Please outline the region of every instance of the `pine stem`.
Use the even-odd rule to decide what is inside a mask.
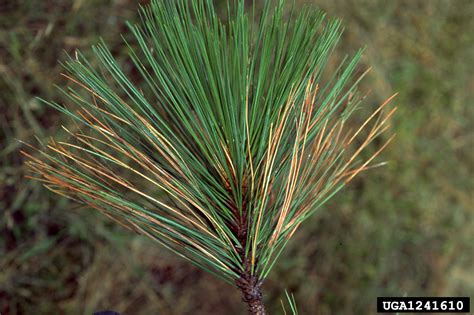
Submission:
[[[246,272],[242,273],[241,278],[237,282],[237,286],[241,289],[243,296],[243,301],[248,304],[249,314],[256,315],[265,315],[266,313],[264,305],[263,300],[261,289],[262,282],[257,279],[256,277],[251,275],[250,270],[246,270]]]
[[[258,277],[252,274],[250,257],[246,257],[245,250],[246,246],[248,229],[247,212],[247,204],[245,199],[240,213],[234,203],[230,205],[236,219],[236,221],[232,228],[237,237],[240,246],[237,250],[243,262],[244,270],[239,270],[240,277],[236,282],[237,287],[240,288],[243,295],[243,301],[248,304],[249,314],[254,315],[266,315],[261,289],[262,281],[258,279]]]

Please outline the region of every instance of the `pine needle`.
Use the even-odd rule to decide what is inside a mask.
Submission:
[[[357,86],[361,78],[355,75],[362,51],[343,61],[330,79],[324,80],[323,72],[342,32],[341,21],[326,18],[324,13],[314,8],[292,13],[289,21],[284,18],[284,1],[267,1],[260,19],[254,23],[252,16],[244,11],[244,0],[236,1],[225,25],[219,20],[211,0],[189,1],[155,1],[140,9],[142,23],[128,26],[135,39],[134,45],[127,43],[130,61],[144,83],[139,85],[128,77],[104,42],[91,48],[101,67],[100,72],[78,51],[65,62],[63,77],[72,84],[64,93],[69,97],[66,105],[43,101],[66,115],[80,127],[69,132],[69,141],[54,141],[39,148],[37,154],[24,152],[33,175],[52,191],[98,210],[125,226],[153,238],[179,255],[229,282],[243,286],[251,279],[256,286],[261,284],[290,238],[305,220],[360,173],[376,166],[371,164],[394,137],[389,138],[370,158],[361,161],[361,154],[373,141],[389,129],[388,122],[396,110],[384,111],[392,96],[372,113],[366,121],[352,132],[348,127],[348,119],[361,104]]]

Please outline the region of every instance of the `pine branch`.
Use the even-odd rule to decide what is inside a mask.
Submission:
[[[347,127],[349,118],[362,103],[357,88],[360,79],[355,74],[361,51],[341,63],[330,79],[324,81],[323,72],[342,31],[339,20],[327,20],[322,12],[313,8],[291,13],[289,21],[283,18],[284,1],[266,1],[262,14],[256,24],[245,11],[243,0],[236,1],[229,9],[228,23],[224,24],[218,19],[211,0],[154,1],[140,10],[142,20],[139,25],[128,25],[136,43],[127,43],[130,61],[144,83],[139,85],[130,79],[103,42],[91,48],[101,67],[99,72],[79,51],[65,63],[64,77],[71,85],[65,92],[69,101],[67,105],[44,101],[69,117],[76,125],[66,130],[71,138],[67,141],[53,141],[36,154],[24,152],[36,178],[52,191],[96,209],[128,228],[148,236],[191,262],[240,288],[251,313],[265,314],[260,287],[288,241],[303,222],[361,172],[378,165],[372,163],[393,137],[389,138],[374,155],[362,162],[359,157],[364,150],[389,127],[388,122],[395,110],[386,111],[388,99],[354,132]]]

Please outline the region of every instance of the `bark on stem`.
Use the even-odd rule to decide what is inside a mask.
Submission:
[[[235,222],[231,228],[237,237],[240,246],[237,249],[238,253],[242,259],[244,270],[237,270],[241,276],[236,282],[236,284],[240,289],[243,295],[243,301],[248,304],[249,313],[252,315],[266,315],[261,289],[262,281],[258,279],[255,275],[252,275],[250,258],[246,256],[245,251],[247,240],[248,225],[247,216],[247,204],[245,199],[242,204],[242,209],[241,213],[235,203],[229,203],[235,217]],[[243,190],[246,191],[246,185],[244,184]]]
[[[255,276],[251,276],[249,272],[241,275],[241,278],[237,282],[237,286],[241,289],[243,296],[243,301],[247,303],[249,311],[249,314],[256,315],[266,315],[261,289],[262,282],[258,280]]]

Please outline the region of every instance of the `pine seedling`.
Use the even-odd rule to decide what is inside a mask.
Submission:
[[[342,33],[340,20],[326,18],[321,11],[311,8],[298,12],[292,8],[288,17],[284,16],[284,1],[266,1],[261,16],[246,12],[243,0],[230,1],[226,23],[219,20],[211,0],[156,0],[140,10],[141,24],[128,26],[135,41],[126,43],[130,62],[142,84],[128,77],[104,42],[92,47],[99,68],[79,52],[65,61],[63,77],[71,83],[64,92],[68,99],[67,105],[44,101],[75,121],[75,128],[63,128],[71,135],[68,141],[52,141],[35,154],[24,152],[36,178],[52,191],[98,210],[124,226],[150,237],[177,254],[240,289],[251,314],[265,314],[261,287],[287,242],[303,222],[361,172],[374,166],[373,161],[392,139],[387,140],[369,159],[360,160],[361,153],[371,142],[388,128],[388,121],[395,111],[384,111],[389,99],[371,114],[365,122],[353,129],[348,128],[348,119],[363,100],[356,89],[361,77],[356,74],[361,51],[346,59],[328,76],[324,73],[330,56]]]

